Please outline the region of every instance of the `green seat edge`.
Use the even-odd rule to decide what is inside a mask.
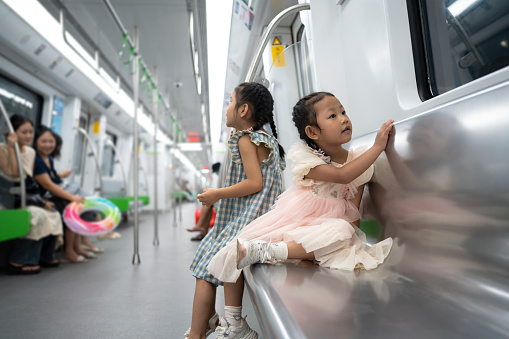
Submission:
[[[14,210],[0,210],[0,219],[2,222],[0,228],[0,242],[1,242],[21,237],[26,235],[30,230],[31,215],[29,210],[25,209],[16,209]]]
[[[378,220],[361,220],[360,223],[359,227],[366,235],[368,237],[374,238],[378,239],[380,237],[381,233],[381,226]]]

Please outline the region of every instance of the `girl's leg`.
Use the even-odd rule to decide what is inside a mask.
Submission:
[[[215,313],[216,286],[202,279],[197,278],[196,281],[195,293],[194,297],[191,327],[189,338],[191,339],[196,338],[204,339],[207,331],[209,318],[210,319]]]
[[[296,259],[310,260],[315,259],[314,252],[307,253],[301,245],[293,241],[289,242],[279,242],[270,244],[262,240],[250,240],[252,241],[238,239],[238,247],[237,268],[241,269],[254,263],[263,263],[273,259],[279,260]]]
[[[288,249],[288,255],[287,259],[294,259],[313,260],[315,259],[314,252],[311,252],[307,253],[300,243],[299,244],[293,241],[285,243]]]
[[[225,305],[225,318],[230,325],[237,327],[241,327],[242,309],[242,303],[244,288],[244,278],[242,273],[235,283],[224,283]]]
[[[224,283],[225,305],[228,306],[242,306],[242,302],[244,289],[244,278],[242,273],[235,283]]]

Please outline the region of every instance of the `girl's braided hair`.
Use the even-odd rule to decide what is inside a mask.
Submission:
[[[278,139],[276,128],[274,121],[273,110],[274,101],[268,89],[261,84],[253,82],[242,83],[235,88],[236,109],[242,105],[247,104],[253,115],[253,118],[256,123],[253,127],[253,131],[256,131],[260,129],[267,123],[269,123],[274,137]],[[284,159],[285,152],[283,148],[278,142],[280,157]]]
[[[306,134],[305,130],[306,126],[315,126],[320,129],[317,123],[317,116],[314,107],[315,104],[320,101],[327,96],[331,96],[335,97],[334,95],[328,92],[314,92],[300,99],[296,104],[293,109],[292,115],[292,119],[296,126],[298,130],[300,138],[306,142],[312,149],[318,150],[317,146]]]

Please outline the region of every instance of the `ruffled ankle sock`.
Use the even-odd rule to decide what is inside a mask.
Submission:
[[[280,260],[286,260],[288,257],[288,248],[285,242],[279,242],[275,243],[271,243],[270,246],[270,251],[273,259]]]
[[[241,326],[241,322],[242,306],[237,307],[231,306],[225,306],[225,318],[228,323],[232,326],[236,327],[240,327]]]

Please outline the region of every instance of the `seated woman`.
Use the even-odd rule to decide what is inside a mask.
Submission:
[[[83,250],[97,253],[101,253],[105,250],[94,245],[93,245],[88,236],[84,236],[78,235],[76,240],[80,246]],[[92,194],[82,189],[81,186],[75,183],[66,182],[62,186],[64,190],[71,194],[82,196],[91,196]],[[54,137],[56,142],[55,148],[50,155],[53,159],[58,159],[61,155],[61,150],[63,143],[61,136],[56,133],[52,131]],[[87,221],[95,221],[100,220],[100,216],[96,213],[92,211],[81,213],[81,218]],[[70,170],[62,170],[58,172],[58,176],[63,179],[67,178],[71,175],[72,171]],[[88,257],[91,258],[95,256],[88,252]]]
[[[40,266],[49,267],[57,267],[59,263],[54,254],[57,242],[61,242],[62,232],[62,224],[60,216],[54,209],[54,205],[50,202],[43,200],[40,195],[28,200],[26,204],[38,203],[40,207],[32,205],[26,206],[31,214],[31,227],[29,233],[18,240],[9,260],[8,274],[35,274],[41,271]],[[32,176],[35,159],[35,151],[30,146],[33,139],[34,131],[32,122],[21,115],[13,115],[10,120],[15,132],[7,135],[7,143],[0,143],[0,175],[4,179],[14,182],[19,182],[19,170],[14,145],[17,141],[20,149],[24,177]]]
[[[41,187],[41,195],[46,195],[55,204],[55,208],[62,214],[70,201],[75,201],[80,203],[84,203],[84,198],[78,195],[72,194],[63,189],[60,185],[63,182],[54,168],[53,159],[51,155],[55,148],[56,144],[56,140],[52,131],[45,126],[40,125],[35,136],[34,147],[36,151],[36,155],[34,171],[34,177]],[[79,244],[79,236],[74,232],[66,227],[64,238],[64,249],[62,255],[62,262],[69,263],[82,263],[87,261],[86,258],[92,257],[91,253],[84,251]]]

